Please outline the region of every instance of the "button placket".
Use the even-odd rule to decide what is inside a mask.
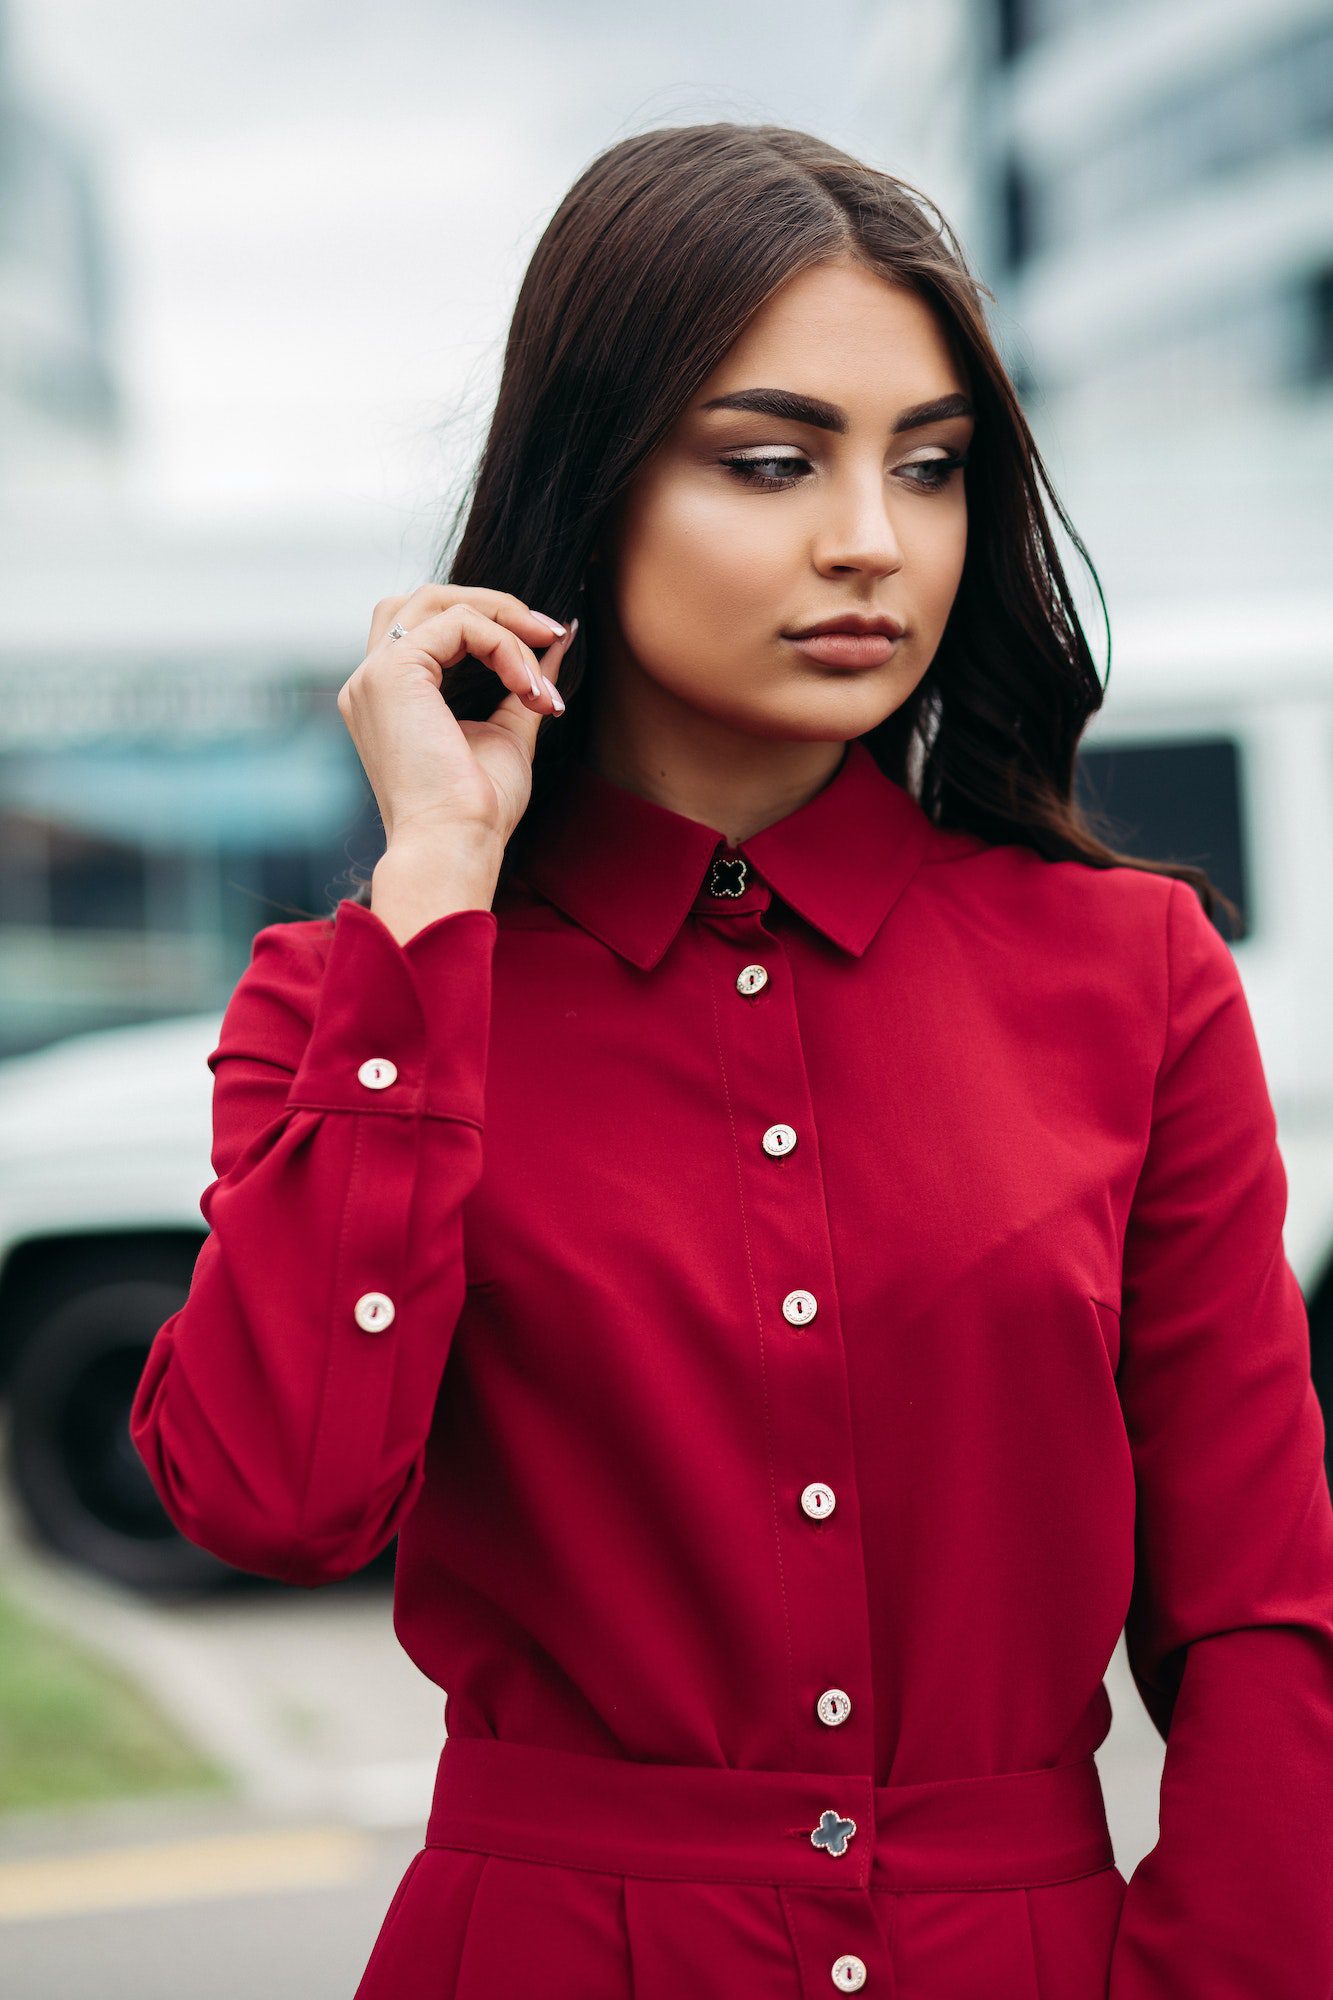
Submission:
[[[868,1888],[849,1894],[841,1886],[838,1870],[853,1867],[857,1844],[854,1840],[844,1860],[828,1864],[829,1886],[841,1889],[836,1896],[815,1888],[784,1888],[780,1893],[789,1924],[797,1943],[801,1964],[811,1969],[800,1990],[813,1998],[816,1989],[810,1980],[830,1981],[824,1991],[857,1992],[863,1988],[883,1991],[887,1999],[895,1990],[894,1974]]]
[[[781,935],[764,926],[764,912],[738,911],[729,922],[717,921],[713,933],[730,951],[735,992],[742,1000],[762,993],[763,1007],[720,1010],[719,1029],[736,1132],[756,1134],[740,1152],[745,1228],[764,1303],[761,1309],[773,1468],[780,1484],[798,1500],[778,1529],[791,1607],[793,1686],[805,1688],[802,1723],[829,1770],[865,1773],[870,1763],[871,1709],[854,1704],[843,1688],[824,1689],[831,1665],[827,1634],[840,1634],[836,1662],[853,1689],[869,1681],[869,1620],[855,1481],[850,1402],[832,1270],[832,1250],[806,1066],[788,959]],[[832,1312],[825,1338],[794,1338],[822,1312]],[[775,1084],[786,1100],[776,1120],[772,1101]],[[805,1279],[784,1292],[781,1283],[788,1274]],[[843,1504],[836,1528],[830,1519],[840,1494]],[[801,1483],[807,1468],[828,1475]]]

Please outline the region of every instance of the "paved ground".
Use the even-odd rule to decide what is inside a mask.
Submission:
[[[235,1803],[143,1804],[0,1819],[0,1954],[4,2000],[233,2000],[238,1993],[350,2000],[396,1884],[422,1837],[443,1725],[443,1697],[406,1659],[392,1630],[390,1587],[381,1579],[354,1579],[313,1592],[258,1585],[253,1591],[158,1605],[76,1571],[28,1544],[0,1500],[0,1566],[6,1584],[31,1608],[135,1673],[171,1715],[237,1777]],[[1107,1677],[1116,1720],[1099,1758],[1117,1860],[1126,1875],[1154,1842],[1162,1748],[1128,1677],[1121,1640]]]

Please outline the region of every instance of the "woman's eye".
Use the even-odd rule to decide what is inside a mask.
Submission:
[[[763,487],[775,487],[789,484],[796,475],[790,471],[786,477],[775,478],[770,475],[761,473],[755,469],[762,466],[790,467],[807,465],[809,460],[796,456],[783,456],[768,454],[757,454],[749,457],[726,457],[719,461],[747,483]]]
[[[903,469],[910,473],[924,473],[926,477],[912,481],[929,491],[941,490],[955,473],[965,467],[968,461],[968,453],[963,453],[928,461],[916,461]]]
[[[800,475],[791,468],[808,465],[809,461],[802,457],[770,454],[755,454],[747,457],[737,456],[724,457],[720,462],[736,476],[753,487],[769,489],[788,486]],[[965,452],[929,461],[915,461],[903,468],[911,476],[908,482],[930,492],[942,490],[953,474],[967,465],[969,455]],[[786,473],[776,477],[757,468],[766,467],[788,468]]]

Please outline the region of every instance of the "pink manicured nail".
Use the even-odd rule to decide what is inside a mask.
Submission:
[[[549,626],[555,634],[563,637],[566,627],[547,615],[539,612],[533,612],[533,615],[543,623]]]
[[[556,713],[564,713],[566,706],[556,687],[549,678],[543,675],[542,679],[555,707]]]

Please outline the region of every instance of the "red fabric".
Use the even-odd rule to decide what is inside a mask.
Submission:
[[[643,1763],[479,1737],[449,1736],[442,1750],[425,1846],[475,1890],[464,1855],[618,1876],[624,1913],[636,1912],[621,1946],[635,1952],[639,1899],[665,1884],[770,1885],[790,1935],[793,1959],[766,1984],[740,1984],[734,1946],[723,1962],[734,1992],[791,1992],[799,1974],[802,1992],[823,2000],[835,1961],[853,1952],[883,2000],[895,2000],[910,1972],[889,1945],[895,1911],[886,1896],[909,1890],[918,1916],[939,1889],[990,1890],[1051,1884],[1072,1887],[1104,1931],[1118,1910],[1120,1893],[1095,1760],[991,1777],[875,1789],[868,1777]],[[402,1988],[399,1968],[426,1965],[438,1956],[439,1898],[431,1875],[412,1872],[407,1899],[383,1931],[358,1991],[358,2000],[386,2000]],[[507,1962],[507,1943],[467,1927],[468,1968]],[[632,1992],[663,1972],[659,1958],[640,1949],[633,1965]],[[842,1821],[842,1845],[836,1849],[813,1839],[828,1814]],[[991,1898],[992,1913],[1024,1921],[1021,1899]],[[563,1878],[574,1901],[587,1894],[587,1878],[580,1871]],[[991,1991],[989,1965],[973,1953],[971,1971]],[[696,1976],[677,1993],[701,1991]]]
[[[369,909],[262,930],[214,1051],[216,1178],[189,1300],[157,1334],[131,1416],[132,1437],[181,1532],[241,1567],[309,1586],[357,1570],[399,1530],[394,1627],[412,1659],[447,1692],[448,1734],[633,1761],[912,1787],[1082,1763],[1111,1720],[1103,1676],[1123,1623],[1140,1692],[1166,1742],[1159,1843],[1134,1871],[982,1891],[805,1890],[826,1913],[875,1911],[901,1999],[1330,2000],[1333,1960],[1333,1523],[1303,1301],[1281,1241],[1287,1187],[1255,1036],[1234,960],[1188,886],[1129,868],[1096,870],[938,828],[857,742],[819,795],[741,845],[750,872],[739,898],[708,892],[719,834],[584,770],[564,800],[519,826],[520,876],[491,910],[446,915],[402,947]],[[776,1885],[674,1880],[424,1847],[399,1886],[366,1977],[380,1995],[650,1997],[834,1992],[827,1961],[803,1963]],[[365,1329],[352,1308],[368,1292],[393,1300],[393,1321]],[[833,1488],[834,1511],[812,1519],[799,1502],[810,1481]],[[851,1696],[848,1719],[830,1726],[815,1705],[833,1687]],[[371,1058],[398,1065],[388,1089],[358,1080]],[[783,1315],[795,1289],[814,1295],[814,1318]],[[779,1123],[797,1142],[775,1156],[760,1141]]]
[[[467,1847],[523,1859],[662,1878],[781,1882],[792,1886],[913,1890],[949,1887],[990,1888],[1069,1880],[1114,1862],[1095,1759],[990,1777],[875,1788],[868,1776],[643,1763],[485,1738],[452,1735],[441,1750],[426,1844]],[[827,1812],[846,1822],[833,1842],[815,1839]]]

